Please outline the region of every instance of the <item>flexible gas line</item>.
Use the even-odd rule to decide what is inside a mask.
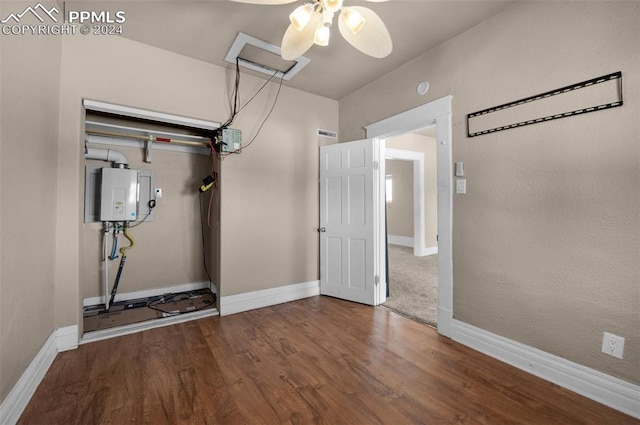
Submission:
[[[135,247],[135,240],[129,231],[129,226],[127,222],[124,227],[124,236],[130,241],[130,245],[129,246],[120,248],[120,253],[124,256],[126,256],[127,250],[131,249]]]
[[[129,223],[125,221],[124,228],[124,235],[130,242],[130,246],[120,248],[121,259],[116,277],[113,288],[111,292],[110,300],[110,304],[113,305],[118,288],[120,280],[126,261],[127,254],[127,250],[132,249],[135,245],[135,240],[129,232]]]

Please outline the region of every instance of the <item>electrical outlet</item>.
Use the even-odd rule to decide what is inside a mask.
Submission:
[[[602,348],[602,352],[609,355],[622,359],[623,358],[624,344],[625,338],[609,333],[605,332],[604,333]]]

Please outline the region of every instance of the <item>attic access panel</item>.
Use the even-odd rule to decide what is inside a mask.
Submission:
[[[240,32],[232,45],[224,60],[235,65],[237,59],[240,66],[244,67],[271,77],[275,74],[276,76],[285,80],[289,80],[310,62],[308,58],[301,56],[292,61],[287,61],[281,58],[281,48],[277,46],[254,37]]]

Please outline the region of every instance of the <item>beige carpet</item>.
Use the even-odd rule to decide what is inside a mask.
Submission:
[[[414,257],[412,248],[389,244],[388,248],[390,277],[390,297],[382,305],[398,313],[420,322],[435,326],[437,322],[437,262],[438,256],[434,255],[422,257]]]

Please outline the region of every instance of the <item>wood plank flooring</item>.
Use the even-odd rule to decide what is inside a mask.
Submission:
[[[212,317],[80,346],[77,350],[60,353],[20,419],[19,424],[116,424],[332,424],[491,424],[548,424],[639,425],[640,421],[525,373],[442,337],[431,327],[413,322],[382,307],[374,308],[326,297],[312,298],[225,317]]]

